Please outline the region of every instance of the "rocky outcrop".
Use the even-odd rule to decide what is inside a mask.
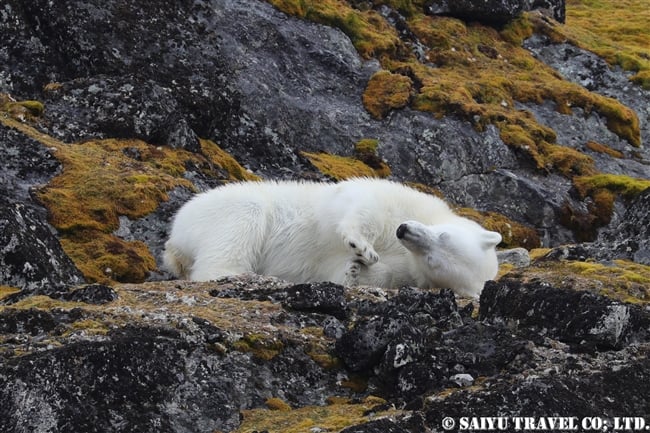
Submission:
[[[0,312],[0,338],[3,361],[0,365],[0,427],[5,431],[234,431],[242,423],[243,431],[274,431],[273,420],[288,412],[268,411],[283,404],[284,411],[318,405],[349,413],[348,426],[360,421],[351,415],[368,393],[377,397],[365,410],[366,423],[372,415],[397,406],[400,411],[360,426],[351,431],[439,432],[443,417],[480,416],[548,416],[558,413],[579,417],[593,416],[594,411],[604,418],[642,411],[644,403],[637,396],[647,394],[650,315],[646,309],[587,293],[512,280],[489,283],[481,296],[479,316],[474,319],[472,303],[460,307],[449,290],[434,293],[408,287],[397,291],[349,289],[327,283],[294,285],[250,275],[211,283],[168,282],[118,286],[113,289],[91,286],[75,291],[67,300],[26,299]],[[330,419],[313,426],[328,429]]]
[[[525,11],[537,10],[541,10],[551,17],[560,22],[565,22],[565,0],[497,0],[493,1],[457,0],[430,0],[425,3],[425,10],[428,14],[439,15],[447,15],[459,18],[464,20],[480,22],[490,24],[502,25],[512,20]]]

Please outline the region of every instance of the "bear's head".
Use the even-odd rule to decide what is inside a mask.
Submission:
[[[462,219],[456,222],[432,225],[426,225],[416,221],[406,221],[398,227],[396,233],[397,237],[404,247],[412,253],[419,276],[424,278],[424,284],[430,287],[451,288],[458,294],[478,298],[483,288],[484,282],[495,277],[498,271],[498,265],[495,247],[503,239],[499,233],[486,230],[471,221]]]

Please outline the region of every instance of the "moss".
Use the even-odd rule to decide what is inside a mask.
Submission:
[[[605,189],[613,193],[619,194],[626,198],[633,198],[648,188],[650,188],[650,180],[635,178],[623,175],[605,174],[596,174],[596,175],[580,177],[575,179],[574,184],[582,197],[593,195],[594,191]]]
[[[7,296],[20,292],[21,290],[20,288],[8,286],[0,285],[0,300],[1,300]]]
[[[395,53],[399,51],[402,44],[394,28],[383,19],[380,14],[371,9],[363,10],[356,9],[347,2],[338,0],[307,1],[303,0],[267,0],[274,6],[285,13],[303,18],[315,22],[338,28],[344,32],[351,40],[361,55],[366,58],[377,56],[387,53]]]
[[[408,105],[412,90],[412,82],[410,78],[406,76],[389,72],[390,71],[380,70],[371,77],[365,90],[363,96],[363,101],[364,105],[370,114],[377,119],[382,119],[387,116],[391,110],[402,108]]]
[[[391,172],[390,168],[383,159],[379,156],[378,151],[379,142],[375,139],[362,139],[355,144],[355,158],[368,166],[374,170],[376,176],[384,178],[390,176]]]
[[[556,30],[570,42],[580,47],[591,51],[606,59],[611,65],[618,65],[625,69],[633,71],[639,71],[639,75],[645,76],[650,69],[650,9],[646,0],[627,0],[623,6],[618,0],[568,0],[566,6],[566,25],[559,25]]]
[[[109,332],[110,328],[106,324],[94,319],[81,319],[83,320],[78,320],[72,323],[69,330],[67,332],[68,335],[80,332],[87,334],[94,335],[105,335]]]
[[[191,182],[183,177],[186,165],[190,163],[208,175],[233,180],[252,180],[257,178],[245,170],[229,155],[209,140],[200,140],[203,156],[176,149],[151,145],[139,140],[93,140],[76,144],[64,143],[38,131],[28,124],[9,117],[0,117],[0,122],[21,132],[53,150],[53,154],[63,165],[63,171],[47,185],[35,191],[35,195],[49,211],[48,220],[59,232],[62,246],[88,281],[109,284],[116,282],[142,282],[156,267],[156,262],[145,244],[139,241],[126,241],[112,234],[120,225],[120,215],[136,220],[152,212],[167,198],[167,191],[177,187],[194,188]]]
[[[636,84],[641,86],[642,88],[646,90],[650,90],[650,70],[644,70],[630,77],[630,80]]]
[[[284,350],[284,345],[281,341],[263,334],[247,334],[241,339],[233,343],[233,348],[241,352],[251,353],[255,357],[261,360],[268,361],[272,359]]]
[[[33,121],[44,113],[45,108],[42,102],[34,100],[29,100],[17,101],[7,94],[0,93],[0,112],[16,120],[22,121]]]
[[[377,175],[374,169],[370,167],[363,162],[355,158],[338,156],[326,153],[316,153],[302,152],[320,172],[337,180],[342,180],[354,177],[376,177]]]
[[[205,139],[201,139],[200,142],[202,153],[210,162],[219,168],[226,171],[230,180],[248,181],[259,180],[260,178],[245,169],[229,154],[212,141]]]
[[[309,406],[287,411],[279,411],[263,409],[242,410],[243,421],[235,433],[251,433],[257,431],[267,431],[271,433],[300,433],[312,431],[325,431],[336,432],[350,426],[364,423],[370,421],[373,417],[395,416],[402,413],[396,410],[380,411],[373,413],[373,408],[386,402],[385,400],[373,397],[369,397],[359,403],[347,403],[345,399],[330,399],[333,403],[326,406]]]
[[[541,240],[537,232],[534,228],[515,222],[500,214],[493,212],[481,212],[468,208],[462,208],[455,210],[458,214],[477,222],[488,230],[495,231],[501,234],[503,239],[500,246],[506,248],[522,247],[528,249],[538,248],[541,244]]]
[[[368,380],[365,376],[357,375],[351,375],[346,379],[341,381],[340,384],[343,387],[347,388],[356,393],[361,393],[365,392],[368,386]]]
[[[620,159],[624,157],[623,153],[614,149],[613,149],[606,145],[593,141],[588,141],[585,145],[586,148],[594,152],[605,154],[614,158]]]
[[[506,41],[514,45],[521,45],[524,40],[532,36],[534,31],[534,27],[526,14],[522,14],[517,18],[508,23],[502,30],[500,33],[501,37]]]
[[[281,399],[276,397],[271,397],[273,398],[268,398],[265,402],[269,410],[287,412],[292,410],[291,406],[287,403]]]
[[[556,287],[587,291],[621,301],[639,304],[650,304],[650,266],[640,264],[625,260],[616,260],[605,263],[599,263],[591,261],[551,261],[543,259],[549,250],[540,249],[531,251],[532,263],[530,267],[513,269],[509,276],[525,282],[543,280]]]

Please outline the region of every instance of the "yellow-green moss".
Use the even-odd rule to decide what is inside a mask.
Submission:
[[[595,53],[604,58],[612,65],[619,65],[625,69],[639,72],[631,79],[645,87],[649,86],[648,80],[650,69],[650,7],[647,0],[627,0],[623,2],[615,0],[568,0],[566,6],[566,25],[558,26],[556,30],[572,43]]]
[[[411,96],[412,86],[412,80],[404,75],[394,74],[388,71],[382,70],[374,74],[370,79],[363,95],[363,102],[365,107],[372,116],[378,119],[384,118],[391,110],[406,107]]]
[[[258,178],[247,172],[229,155],[209,140],[201,140],[202,156],[163,146],[154,146],[139,140],[93,140],[76,144],[64,143],[38,131],[28,124],[8,116],[0,116],[0,122],[25,134],[53,150],[54,155],[62,164],[64,170],[48,184],[35,191],[35,195],[49,211],[48,220],[59,232],[63,249],[90,282],[142,282],[157,265],[145,243],[138,241],[126,241],[112,234],[120,225],[119,216],[136,219],[151,213],[167,198],[167,192],[176,187],[195,188],[184,176],[186,163],[191,162],[206,174],[230,180],[253,180]]]
[[[375,139],[362,139],[355,144],[355,158],[362,162],[374,170],[376,177],[386,177],[390,176],[391,172],[390,168],[378,154],[379,141]]]
[[[481,212],[468,208],[462,208],[455,210],[458,214],[477,222],[488,230],[495,231],[501,234],[503,239],[500,246],[506,248],[522,247],[527,249],[538,248],[541,244],[541,240],[537,232],[534,228],[515,222],[500,214],[493,212]]]
[[[283,400],[279,398],[275,397],[272,397],[267,399],[265,403],[269,410],[274,411],[278,411],[287,412],[292,410],[291,406]]]
[[[243,419],[241,425],[234,433],[251,433],[257,431],[267,431],[271,433],[304,433],[317,428],[321,431],[336,432],[352,425],[362,424],[371,420],[373,416],[378,417],[399,415],[401,412],[394,409],[386,411],[380,411],[372,415],[368,414],[372,408],[384,403],[386,401],[372,396],[359,403],[345,403],[346,399],[329,399],[335,403],[325,406],[309,406],[286,411],[264,409],[242,410]]]
[[[205,139],[201,139],[200,142],[202,154],[213,164],[227,172],[230,179],[244,181],[259,180],[259,177],[251,173],[241,166],[233,157],[218,146],[217,144],[210,140]]]
[[[650,304],[650,266],[640,264],[625,260],[615,260],[606,264],[593,262],[544,260],[544,255],[549,251],[541,249],[531,251],[532,265],[526,268],[513,269],[509,275],[523,282],[543,280],[548,282],[556,287],[568,288],[576,290],[584,290],[625,302],[644,304]]]
[[[282,342],[276,339],[263,334],[248,334],[241,339],[233,343],[233,348],[241,352],[251,353],[253,356],[262,360],[269,361],[279,354],[284,350],[284,346]]]
[[[0,300],[4,299],[3,298],[12,294],[20,292],[21,289],[16,287],[6,286],[0,285]]]
[[[630,177],[625,175],[603,174],[595,174],[597,175],[579,177],[574,180],[574,184],[579,193],[584,197],[591,195],[595,191],[604,189],[614,193],[619,194],[627,198],[633,198],[648,188],[650,188],[650,180]]]
[[[29,100],[17,101],[15,100],[7,94],[0,93],[0,113],[4,113],[7,116],[20,121],[29,121],[41,116],[43,113],[45,108],[42,102],[34,100]]]
[[[320,172],[337,180],[342,180],[353,177],[376,177],[377,175],[373,169],[361,161],[355,158],[338,156],[326,153],[316,153],[302,152]]]
[[[562,224],[571,229],[580,241],[592,241],[596,235],[598,228],[609,224],[614,208],[614,203],[617,195],[631,199],[650,187],[650,180],[634,178],[623,175],[601,174],[586,176],[574,177],[574,186],[583,199],[588,197],[592,200],[587,203],[588,213],[572,208],[567,202],[564,206],[560,215]]]
[[[354,8],[347,2],[339,0],[308,1],[304,0],[267,0],[274,6],[285,13],[303,18],[315,22],[338,28],[344,32],[351,40],[361,55],[367,58],[388,53],[397,53],[402,44],[394,28],[388,24],[380,14],[371,9],[362,10]]]
[[[619,159],[624,157],[623,153],[612,148],[604,144],[593,141],[588,141],[585,145],[588,149],[592,151],[610,156]]]

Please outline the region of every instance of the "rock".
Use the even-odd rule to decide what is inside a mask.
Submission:
[[[408,433],[409,430],[404,429],[393,421],[388,419],[381,419],[379,420],[373,421],[360,425],[346,428],[340,431],[340,433]]]
[[[468,374],[455,374],[448,379],[452,382],[454,382],[460,387],[464,387],[469,386],[473,384],[475,379],[470,375]]]
[[[387,395],[410,401],[417,396],[445,388],[455,382],[449,379],[453,374],[490,375],[504,368],[523,348],[523,343],[510,335],[503,327],[477,323],[469,317],[460,317],[451,291],[445,290],[439,295],[413,289],[404,289],[396,296],[386,302],[380,302],[375,306],[381,309],[381,313],[370,306],[357,310],[359,316],[336,343],[337,354],[351,371],[356,372],[373,370],[374,374],[371,382]]]
[[[502,25],[512,20],[524,11],[541,10],[549,16],[562,23],[565,21],[565,0],[492,0],[488,1],[482,0],[428,0],[425,4],[424,8],[426,13],[433,15],[447,15],[459,18],[470,22],[475,21],[495,25]]]
[[[313,284],[301,284],[295,285],[287,289],[287,297],[283,304],[288,308],[307,312],[316,312],[331,315],[339,319],[345,318],[347,314],[346,311],[344,292],[344,287],[331,283],[315,283]]]
[[[116,300],[118,296],[114,289],[108,286],[99,284],[92,284],[72,291],[68,293],[63,294],[61,298],[68,301],[82,302],[99,305],[105,304]]]
[[[516,267],[525,267],[530,265],[530,256],[527,250],[523,248],[512,248],[514,249],[502,250],[497,251],[497,257],[500,264],[504,263],[508,263],[513,265]]]
[[[18,299],[31,294],[51,294],[65,291],[69,286],[83,282],[83,278],[77,268],[63,251],[60,244],[51,227],[45,222],[44,211],[34,206],[30,206],[5,198],[4,204],[0,208],[0,284],[22,288],[22,292],[12,297],[4,302]]]
[[[589,351],[619,349],[630,344],[646,341],[650,330],[650,312],[640,307],[623,303],[586,292],[555,288],[543,283],[533,283],[523,284],[517,281],[507,279],[497,282],[488,281],[481,295],[479,317],[492,323],[505,323],[518,329],[532,330],[567,343],[575,350]]]
[[[461,391],[453,393],[449,397],[431,398],[427,402],[424,410],[428,427],[439,429],[445,416],[455,420],[456,424],[450,431],[459,431],[458,421],[462,417],[489,417],[497,415],[507,417],[509,423],[504,430],[511,431],[523,429],[523,419],[518,429],[511,417],[546,417],[550,414],[567,414],[578,419],[576,426],[580,429],[582,418],[593,417],[596,412],[612,426],[613,417],[620,413],[634,413],[639,410],[643,411],[643,404],[638,397],[648,391],[650,361],[646,359],[632,362],[629,366],[622,368],[605,367],[604,371],[583,371],[560,377],[535,377],[510,383],[506,381],[493,383],[476,392]]]
[[[650,189],[647,189],[638,196],[628,208],[623,216],[619,225],[609,230],[604,230],[595,244],[601,247],[603,252],[598,256],[610,259],[627,259],[639,263],[650,265]]]

